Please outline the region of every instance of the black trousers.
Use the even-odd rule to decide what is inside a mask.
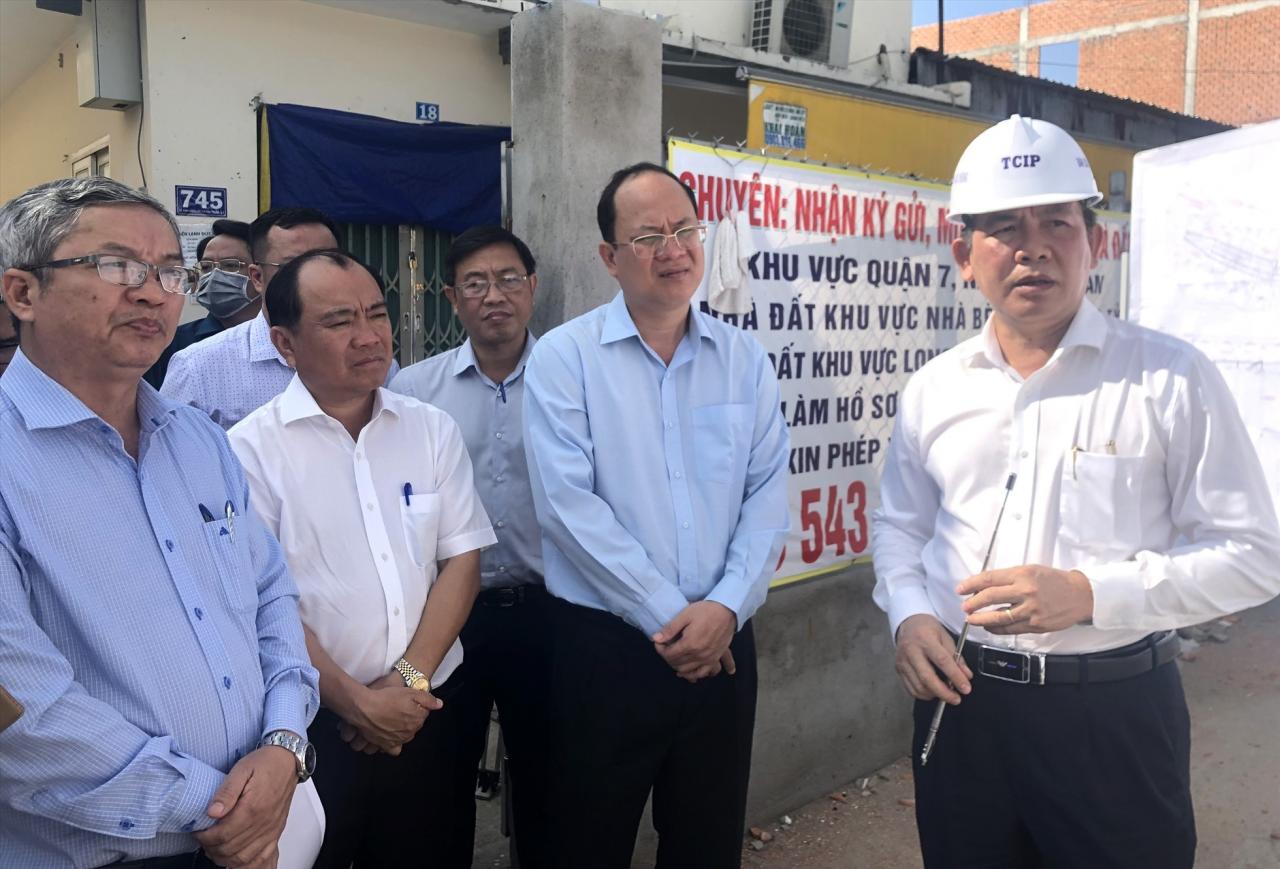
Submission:
[[[1170,662],[1138,677],[1111,682],[1084,684],[1016,685],[975,674],[972,691],[958,707],[947,707],[928,765],[921,768],[918,758],[934,711],[934,702],[915,702],[913,752],[917,823],[927,869],[1020,869],[1034,867],[1058,869],[1192,869],[1196,839],[1189,783],[1189,718],[1177,665]]]
[[[339,717],[322,706],[307,733],[317,752],[317,766],[313,779],[326,812],[326,829],[315,869],[368,869],[426,867],[430,869],[470,869],[470,857],[465,862],[440,844],[449,840],[448,832],[461,820],[455,816],[459,802],[456,793],[459,734],[451,699],[453,676],[436,692],[446,705],[430,714],[421,729],[397,757],[381,753],[368,755],[352,750],[338,733]]]
[[[556,601],[551,692],[552,729],[551,838],[558,869],[630,869],[636,834],[647,797],[653,792],[653,824],[659,835],[657,869],[736,869],[740,866],[757,690],[756,655],[751,623],[744,625],[731,644],[738,671],[691,684],[679,678],[642,633],[611,614]]]
[[[547,696],[551,656],[550,597],[540,585],[526,589],[521,600],[497,607],[492,595],[482,592],[461,633],[465,659],[459,673],[460,683],[450,703],[459,720],[460,740],[458,762],[459,782],[455,791],[460,799],[456,847],[470,867],[473,852],[476,811],[474,794],[491,708],[496,701],[506,750],[510,758],[509,779],[503,786],[511,788],[513,832],[521,869],[554,869],[555,865],[547,850],[547,771],[548,725]]]

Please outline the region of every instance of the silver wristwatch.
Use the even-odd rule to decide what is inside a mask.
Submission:
[[[297,766],[297,781],[301,783],[307,781],[314,772],[316,761],[316,753],[314,747],[303,737],[288,730],[273,730],[265,735],[260,742],[258,747],[275,746],[284,748],[294,755]]]

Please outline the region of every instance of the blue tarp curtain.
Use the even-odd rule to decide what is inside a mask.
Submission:
[[[500,143],[510,138],[510,128],[446,123],[422,124],[405,123],[353,113],[287,104],[263,106],[266,144],[263,171],[271,207],[315,207],[339,222],[382,224],[419,224],[456,233],[480,223],[499,223],[501,216]]]

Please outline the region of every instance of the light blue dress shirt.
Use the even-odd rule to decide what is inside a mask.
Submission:
[[[523,436],[524,371],[536,339],[528,332],[525,348],[515,368],[500,385],[481,372],[469,339],[458,347],[405,368],[392,382],[390,389],[435,406],[449,414],[460,428],[473,465],[476,487],[499,542],[481,552],[481,586],[486,589],[543,583],[540,533],[530,488]]]
[[[526,445],[535,503],[542,528],[546,583],[550,592],[569,602],[615,613],[650,636],[660,630],[690,603],[707,598],[732,609],[741,628],[763,602],[789,525],[787,490],[789,438],[780,410],[779,388],[766,353],[753,336],[692,310],[687,331],[667,366],[641,339],[620,292],[613,301],[548,332],[534,349],[525,376]]]
[[[138,387],[139,459],[129,457],[117,432],[19,352],[0,382],[0,681],[26,708],[26,714],[0,736],[0,867],[79,867],[192,851],[199,846],[190,833],[211,825],[205,808],[230,767],[274,728],[304,733],[318,705],[318,678],[307,657],[294,587],[276,542],[249,508],[246,479],[224,435],[203,413],[165,401],[145,382]],[[202,505],[216,518],[205,522]]]
[[[172,356],[160,392],[166,399],[201,409],[226,431],[286,389],[295,373],[275,348],[270,337],[270,327],[263,312],[256,317],[182,350]],[[393,359],[386,383],[400,370]]]

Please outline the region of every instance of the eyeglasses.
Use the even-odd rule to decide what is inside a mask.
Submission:
[[[240,273],[251,264],[249,261],[244,261],[237,258],[225,258],[216,260],[206,259],[199,260],[196,264],[197,269],[203,274],[207,274],[216,268],[225,272]]]
[[[616,249],[629,245],[637,258],[644,259],[652,258],[664,250],[669,240],[673,240],[686,251],[693,251],[705,240],[707,228],[701,224],[682,228],[671,234],[650,234],[637,237],[622,243],[609,243]]]
[[[508,274],[499,277],[493,281],[482,279],[477,279],[468,281],[455,287],[458,293],[465,298],[472,299],[484,297],[492,286],[496,286],[502,293],[508,295],[513,294],[523,289],[529,280],[529,275]]]
[[[167,292],[184,295],[195,294],[198,284],[198,274],[195,270],[180,266],[161,266],[118,255],[91,254],[85,256],[20,267],[24,271],[34,271],[47,268],[59,268],[91,264],[95,266],[100,277],[107,282],[126,287],[138,287],[145,283],[151,271],[155,271],[161,286]]]

